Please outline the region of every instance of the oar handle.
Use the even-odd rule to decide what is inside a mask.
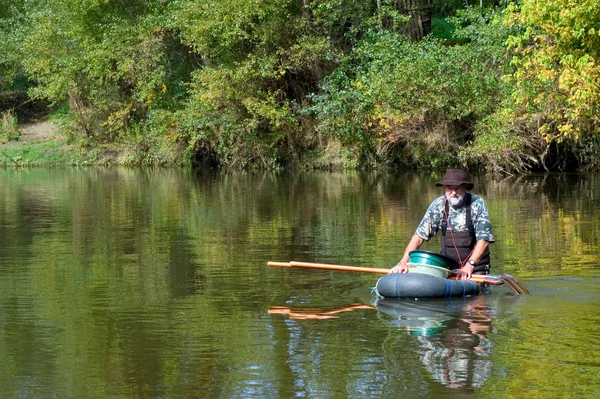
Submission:
[[[341,271],[364,272],[374,273],[381,274],[387,274],[389,271],[389,269],[380,268],[360,267],[328,264],[316,263],[300,262],[296,261],[284,262],[280,262],[270,261],[267,266],[282,267],[293,267],[298,268],[317,269],[328,270]]]
[[[289,261],[289,267],[303,268],[314,269],[331,270],[340,271],[363,272],[381,274],[387,274],[389,271],[389,269],[380,268],[360,267],[340,265],[325,264],[317,263],[300,262],[296,261]],[[269,266],[280,266],[281,262],[277,262],[278,264],[270,264],[276,262],[269,262]]]
[[[291,266],[290,262],[283,262],[273,261],[269,261],[268,264],[268,266],[275,267],[291,267]]]
[[[484,284],[484,283],[492,285],[502,285],[503,281],[501,276],[473,274],[470,280],[476,283]],[[458,279],[456,275],[452,275],[449,279]]]
[[[315,263],[293,261],[287,262],[282,262],[270,261],[267,266],[280,267],[290,267],[314,269],[342,271],[363,272],[382,274],[389,274],[390,269],[379,268],[361,267],[338,265]],[[485,283],[493,285],[499,285],[503,283],[501,276],[481,275],[472,275],[471,281],[478,283]],[[451,279],[456,279],[455,275],[448,277]]]

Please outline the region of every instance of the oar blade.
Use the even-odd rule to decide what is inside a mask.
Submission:
[[[513,276],[505,273],[506,274],[502,274],[502,279],[505,283],[508,286],[518,295],[529,294],[529,290],[517,279]]]

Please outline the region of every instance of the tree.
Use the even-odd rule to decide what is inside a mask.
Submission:
[[[143,119],[147,113],[166,93],[169,88],[167,55],[172,48],[171,33],[165,29],[166,4],[161,1],[137,1],[103,0],[94,2],[62,0],[44,0],[34,9],[28,9],[27,30],[23,35],[21,63],[25,72],[35,80],[37,85],[29,91],[32,96],[60,103],[69,100],[71,110],[76,114],[80,128],[88,139],[108,141],[125,132],[132,121]]]
[[[521,33],[510,38],[509,43],[515,53],[513,60],[516,70],[512,77],[515,89],[512,95],[516,101],[516,117],[530,120],[537,131],[549,141],[575,140],[600,133],[600,1],[596,0],[525,0],[519,5],[513,4],[507,17],[507,23],[522,26]]]

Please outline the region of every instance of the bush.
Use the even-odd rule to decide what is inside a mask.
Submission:
[[[312,112],[316,115],[319,129],[323,135],[338,138],[347,148],[351,148],[363,163],[393,161],[420,167],[437,167],[454,162],[462,147],[470,142],[476,121],[493,111],[498,102],[502,87],[500,79],[503,60],[501,47],[495,41],[470,40],[466,45],[446,46],[440,41],[431,37],[419,42],[413,42],[393,32],[372,30],[358,44],[355,49],[325,81],[319,94],[313,96]]]
[[[12,111],[8,110],[0,113],[0,139],[4,142],[14,140],[19,140],[20,134],[18,128],[18,120],[16,116]]]

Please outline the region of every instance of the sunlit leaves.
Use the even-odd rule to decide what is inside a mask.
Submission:
[[[317,80],[327,73],[328,64],[336,61],[339,56],[330,39],[321,35],[323,27],[313,21],[308,9],[298,2],[286,0],[267,0],[250,2],[243,0],[227,0],[220,3],[185,1],[174,6],[174,20],[181,31],[182,39],[202,59],[202,67],[193,72],[186,109],[182,113],[182,130],[189,138],[191,147],[202,153],[207,149],[224,166],[248,167],[256,164],[273,168],[280,157],[298,157],[300,150],[310,144],[310,140],[302,139],[302,117],[300,112],[308,94],[315,89]]]
[[[284,39],[283,35],[287,29],[282,29],[293,14],[290,0],[263,0],[259,1],[231,0],[201,2],[188,0],[179,2],[173,6],[176,24],[181,31],[184,42],[188,44],[199,54],[208,58],[208,62],[217,62],[235,61],[254,51],[274,48]]]
[[[518,88],[513,95],[524,112],[538,114],[539,122],[539,132],[549,140],[577,139],[584,135],[597,134],[600,120],[598,113],[600,109],[600,68],[597,63],[600,55],[600,2],[596,0],[572,1],[568,0],[551,0],[533,1],[525,0],[520,7],[513,6],[506,22],[522,25],[526,28],[521,35],[513,37],[508,43],[513,46],[516,56],[513,63],[518,67],[514,75],[515,84]]]

